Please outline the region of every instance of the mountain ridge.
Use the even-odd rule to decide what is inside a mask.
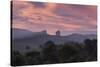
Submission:
[[[20,37],[21,36],[26,37],[24,36],[31,37],[32,37],[36,35],[45,35],[54,36],[55,37],[57,35],[51,35],[47,33],[48,32],[44,30],[39,32],[34,32],[24,29],[13,28],[12,31],[12,37],[14,40],[14,37]],[[71,37],[75,36],[77,37],[78,36],[98,36],[95,34],[83,34],[73,33],[69,35],[59,36],[62,37],[70,37],[73,36]],[[26,34],[25,36],[23,35]],[[18,36],[18,34],[19,34],[19,35]],[[28,36],[29,35],[31,36]],[[15,38],[15,39],[16,39],[17,38]]]
[[[41,45],[45,44],[47,41],[53,41],[54,43],[60,45],[58,44],[62,44],[68,42],[76,42],[81,43],[86,39],[96,39],[97,37],[97,35],[91,35],[93,34],[89,35],[75,34],[70,35],[66,36],[62,36],[52,35],[47,34],[47,32],[46,31],[36,32],[36,33],[28,31],[26,33],[30,35],[28,36],[29,35],[25,36],[26,35],[25,32],[27,30],[24,30],[24,34],[23,32],[20,33],[23,33],[23,34],[18,37],[18,34],[20,31],[23,31],[21,30],[18,32],[18,29],[16,33],[15,31],[16,34],[13,33],[12,38],[12,46],[14,50],[17,50],[24,51],[26,46],[32,47],[34,49],[40,49],[38,47]],[[16,39],[14,35],[17,35],[17,37]],[[21,36],[23,35],[26,37]],[[11,30],[14,32],[13,30],[15,29]],[[27,33],[28,32],[30,33]]]

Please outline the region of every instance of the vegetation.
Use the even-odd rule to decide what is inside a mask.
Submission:
[[[27,52],[24,54],[22,54],[18,51],[12,51],[12,55],[11,64],[13,66],[30,65],[46,64],[62,63],[77,62],[81,62],[92,61],[96,61],[97,59],[97,41],[96,39],[90,40],[91,39],[87,39],[83,42],[85,43],[81,43],[69,42],[59,45],[54,43],[55,42],[49,41],[47,42],[43,45],[41,45],[41,49],[43,50],[39,51],[33,51]],[[28,46],[25,48],[28,50],[31,48]]]

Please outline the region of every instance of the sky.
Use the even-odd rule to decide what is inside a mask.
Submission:
[[[12,28],[17,28],[29,30],[33,32],[37,32],[45,30],[47,30],[47,33],[53,35],[55,35],[55,33],[58,29],[61,33],[61,35],[66,35],[74,33],[85,34],[96,34],[97,32],[97,6],[93,5],[86,5],[70,4],[53,3],[41,2],[24,1],[13,1],[12,4],[13,5],[12,8]]]

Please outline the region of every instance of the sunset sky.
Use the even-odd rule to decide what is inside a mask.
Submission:
[[[23,1],[13,1],[13,5],[12,12],[13,10],[12,17],[12,27],[14,28],[18,28],[25,29],[35,32],[44,31],[42,30],[47,30],[48,34],[54,35],[57,30],[60,30],[61,31],[61,35],[66,35],[74,33],[89,34],[96,34],[97,32],[97,7],[93,5],[85,5],[65,4],[51,3],[43,2],[39,2]]]

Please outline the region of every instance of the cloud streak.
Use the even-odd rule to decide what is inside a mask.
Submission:
[[[89,33],[91,31],[95,33],[96,33],[97,25],[97,8],[96,6],[88,5],[80,5],[64,4],[51,3],[43,2],[45,3],[41,2],[37,2],[25,1],[13,1],[13,7],[12,5],[13,11],[13,16],[12,21],[13,19],[13,26],[11,27],[18,28],[27,29],[32,31],[34,32],[38,31],[47,30],[49,34],[53,34],[58,30],[62,31],[62,33],[66,34],[68,33],[64,33],[65,31],[71,33],[71,32],[75,32],[75,34],[78,30],[80,33],[87,32],[85,33]],[[82,31],[83,29],[83,32]]]

